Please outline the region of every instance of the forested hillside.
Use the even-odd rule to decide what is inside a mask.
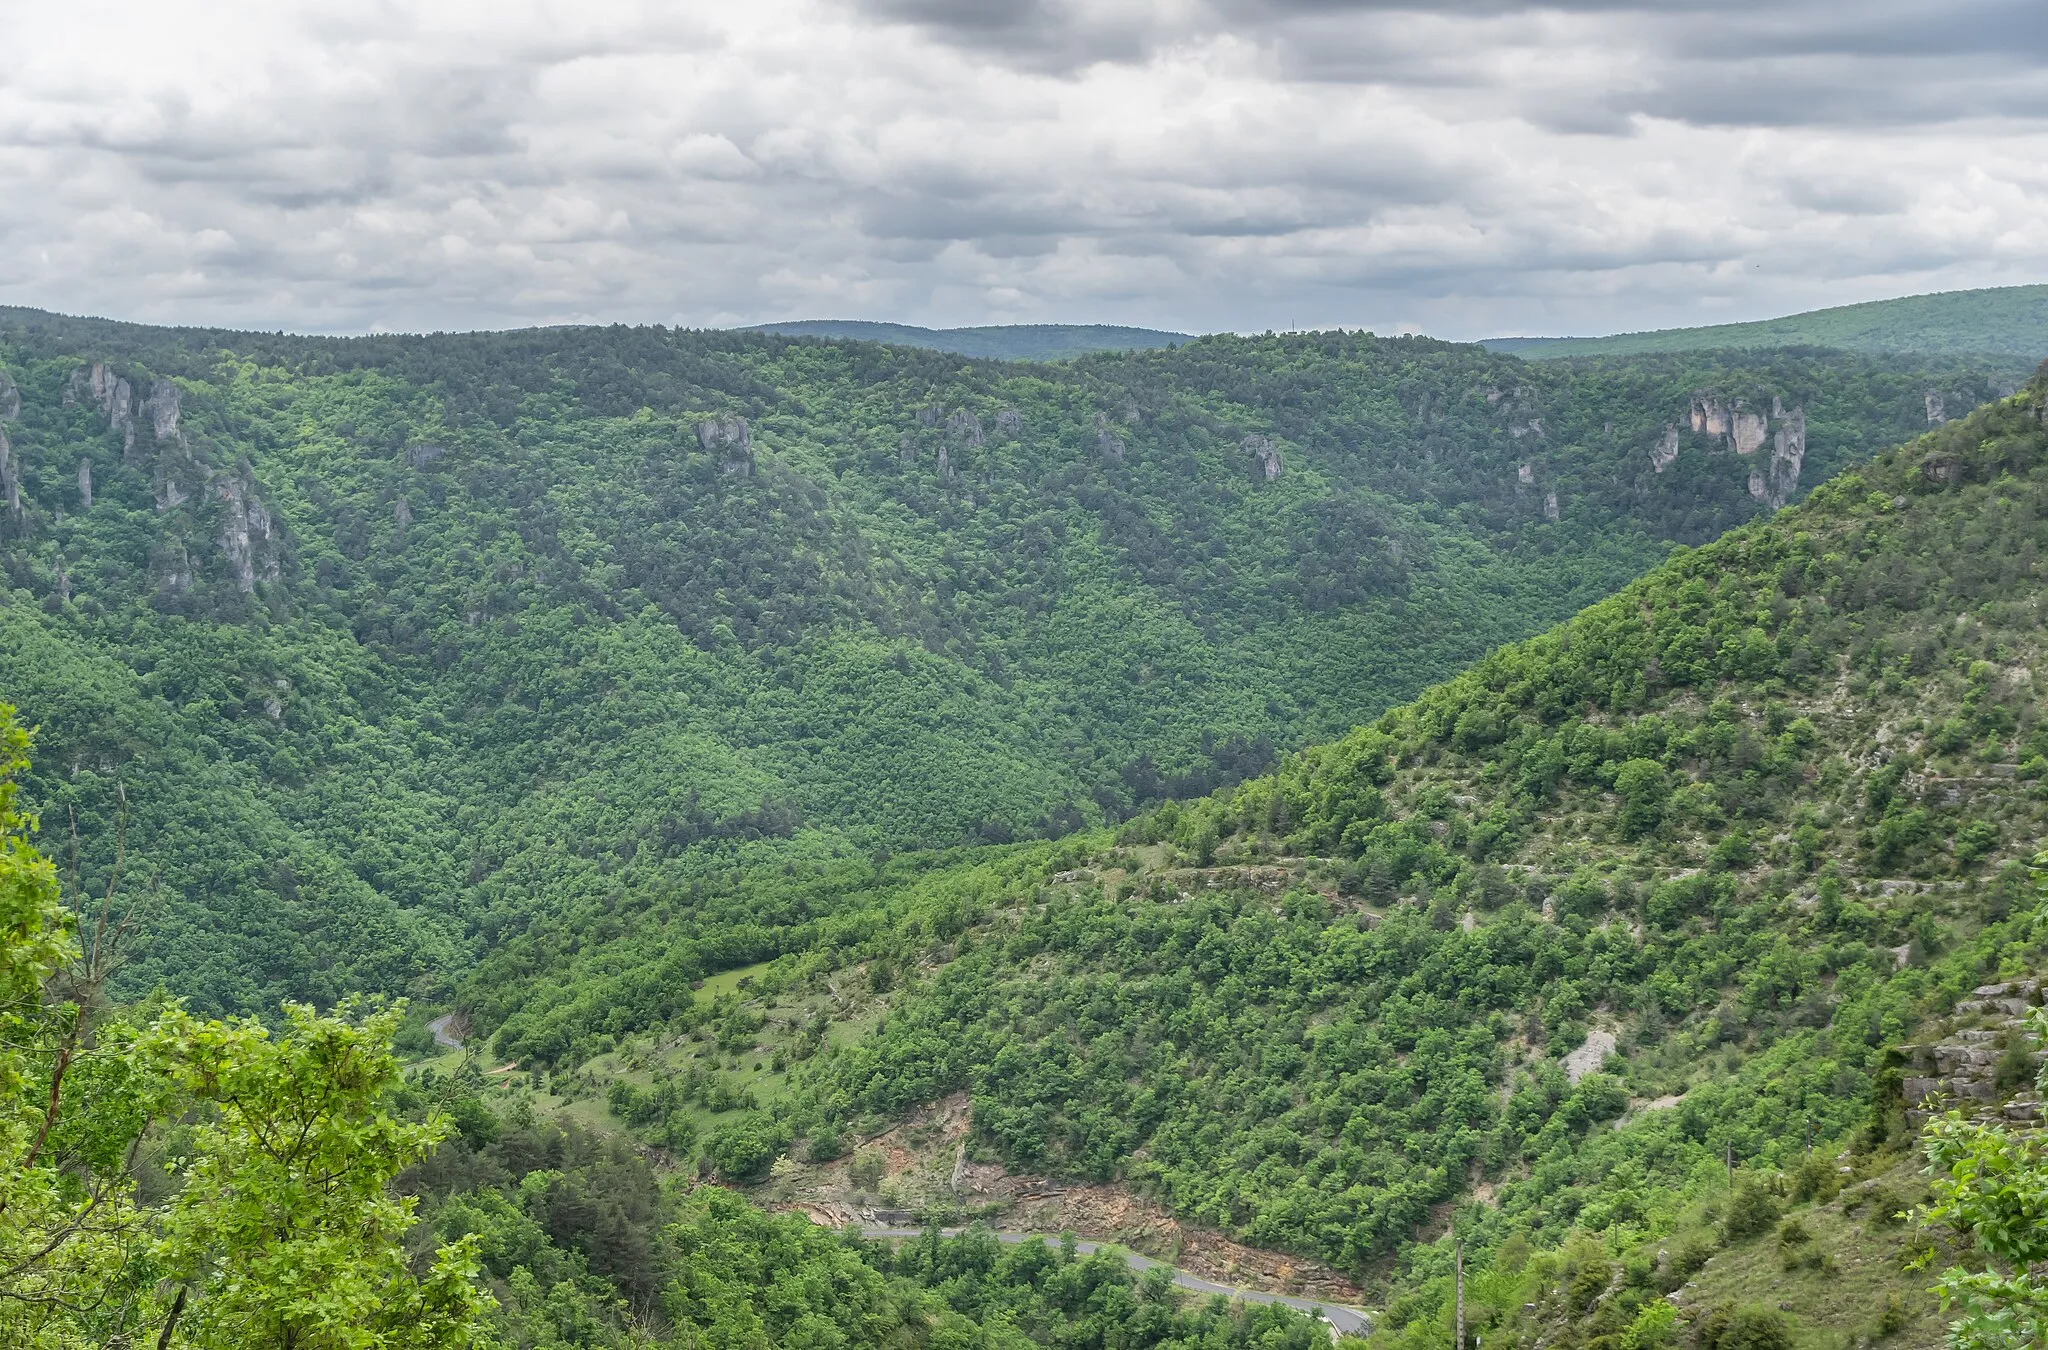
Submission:
[[[1872,1303],[1796,1307],[1790,1323],[1810,1345],[1934,1324],[1888,1227],[1912,1185],[1898,1044],[1926,1026],[1975,1028],[2008,1092],[2032,1078],[2027,1043],[1980,1019],[1972,988],[2039,972],[2048,952],[2027,867],[2044,831],[2048,742],[2036,692],[2048,615],[2048,434],[2039,379],[2025,391],[1843,473],[1799,505],[1678,556],[1549,634],[1504,649],[1336,742],[1285,757],[1274,773],[1094,834],[877,878],[874,928],[841,931],[687,1002],[647,1003],[633,962],[586,955],[579,981],[494,1003],[504,1052],[567,1070],[573,1045],[610,1051],[584,1071],[537,1078],[746,1181],[785,1153],[812,1166],[776,1172],[780,1193],[823,1205],[848,1176],[834,1159],[914,1106],[968,1093],[970,1155],[1017,1172],[1121,1185],[1193,1223],[1336,1266],[1394,1296],[1381,1335],[1423,1346],[1444,1335],[1452,1218],[1486,1287],[1487,1342],[1658,1345],[1675,1334],[1660,1294],[1685,1286],[1755,1298],[1758,1279],[1832,1282],[1836,1251]],[[1811,1206],[1779,1233],[1783,1262],[1752,1247],[1787,1204]],[[1757,1336],[1790,1335],[1767,1307]]]
[[[1329,737],[1610,591],[1679,542],[1702,542],[1925,423],[1930,389],[1962,406],[1998,391],[1996,372],[1962,363],[1931,369],[1815,353],[1532,366],[1470,346],[1345,334],[1203,339],[1180,348],[1033,367],[865,344],[623,328],[333,340],[133,326],[0,311],[0,541],[10,590],[0,614],[0,685],[41,730],[32,798],[95,887],[121,844],[147,928],[121,978],[220,1010],[369,989],[447,1001],[478,954],[492,951],[500,1002],[539,977],[582,988],[582,960],[699,974],[811,946],[824,924],[870,925],[875,871],[918,871],[904,851],[1066,833],[1263,771],[1275,752]]]
[[[1484,345],[1539,360],[1575,356],[1607,356],[1730,348],[1750,349],[1813,346],[1868,353],[2001,354],[2029,368],[2048,355],[2048,285],[2031,285],[1911,296],[1829,308],[1775,319],[1588,338],[1512,338],[1491,340]]]
[[[741,331],[874,342],[938,350],[971,357],[1004,360],[1050,361],[1068,359],[1086,354],[1173,346],[1191,340],[1188,334],[1110,325],[1036,324],[997,325],[934,330],[912,325],[856,320],[807,320],[758,325]]]

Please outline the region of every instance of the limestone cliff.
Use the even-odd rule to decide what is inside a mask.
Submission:
[[[1126,452],[1125,442],[1112,428],[1106,414],[1098,413],[1095,420],[1098,449],[1104,457],[1117,462],[1122,462]]]
[[[750,428],[745,419],[736,417],[724,419],[707,419],[697,423],[696,432],[701,449],[720,455],[719,469],[723,475],[745,477],[751,475],[755,467]]]
[[[1268,437],[1258,434],[1245,436],[1240,447],[1258,461],[1266,481],[1274,481],[1281,475],[1283,464],[1278,446]]]
[[[1772,453],[1769,462],[1752,471],[1748,486],[1750,494],[1774,510],[1783,506],[1797,489],[1806,449],[1806,422],[1804,409],[1801,405],[1784,414],[1774,433]]]
[[[1651,450],[1650,455],[1654,472],[1661,474],[1676,461],[1679,451],[1680,432],[1676,424],[1667,427],[1663,437]]]

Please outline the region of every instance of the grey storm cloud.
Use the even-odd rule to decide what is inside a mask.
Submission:
[[[1709,322],[1920,290],[2041,280],[2048,255],[2048,6],[2011,1],[1569,0],[1540,7],[1483,0],[1422,6],[1340,0],[752,0],[744,7],[609,0],[445,0],[429,5],[331,0],[89,0],[72,8],[14,6],[0,113],[0,301],[145,319],[352,331],[602,320],[719,324],[799,317],[869,317],[933,323],[1099,320],[1206,330],[1306,323],[1421,329],[1456,336]]]

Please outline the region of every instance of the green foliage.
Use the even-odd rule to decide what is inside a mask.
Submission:
[[[1866,352],[2005,353],[2024,371],[2040,361],[2048,349],[2048,286],[2034,285],[1940,293],[1837,307],[1769,320],[1620,335],[1602,338],[1510,339],[1487,345],[1538,359],[1734,348],[1814,346]]]
[[[1362,1273],[1394,1256],[1428,1270],[1414,1237],[1432,1212],[1487,1179],[1486,1231],[1555,1246],[1575,1229],[1618,1236],[1664,1224],[1734,1159],[1804,1173],[1808,1141],[1840,1140],[1898,1107],[1884,1092],[1886,1047],[1992,971],[2039,960],[2032,916],[1985,860],[1955,847],[1971,819],[1997,820],[2000,841],[2038,836],[2048,821],[2025,793],[1961,800],[1915,746],[1916,729],[1969,694],[2012,715],[1994,753],[2009,763],[2036,733],[2029,671],[2041,658],[2039,552],[2048,515],[2048,444],[2035,390],[1892,453],[1785,513],[1679,557],[1553,633],[1504,650],[1336,743],[1287,756],[1273,773],[1035,858],[1021,850],[893,891],[893,924],[818,960],[848,963],[887,951],[902,978],[879,1025],[796,1064],[789,1095],[761,1112],[799,1131],[887,1118],[956,1090],[970,1093],[977,1141],[1015,1168],[1131,1184],[1193,1222]],[[1771,1230],[1776,1201],[1754,1187],[1717,1215],[1737,1240]],[[1607,1076],[1563,1059],[1596,1030],[1617,1040]],[[1908,854],[1886,849],[1879,827],[1918,814],[1927,823]],[[1838,1182],[1832,1174],[1794,1182],[1810,1202]],[[1658,804],[1655,819],[1626,819],[1629,796]],[[927,917],[965,916],[942,937]]]
[[[1746,1304],[1733,1308],[1716,1308],[1701,1317],[1693,1329],[1692,1343],[1699,1350],[1791,1350],[1793,1342],[1787,1319],[1779,1311],[1754,1304]]]
[[[85,885],[102,885],[124,797],[133,874],[158,878],[161,899],[119,980],[132,995],[161,983],[203,1011],[268,1010],[286,997],[328,1006],[355,989],[474,1004],[483,1031],[531,1010],[507,1043],[550,1063],[679,1012],[680,991],[703,974],[815,947],[826,924],[870,913],[866,874],[879,853],[1059,835],[1258,775],[1281,749],[1340,734],[1495,646],[1560,619],[1664,555],[1762,512],[1743,464],[1692,432],[1660,473],[1648,457],[1700,390],[1805,409],[1808,481],[1920,426],[1928,381],[1985,389],[1986,371],[1815,354],[1653,358],[1566,369],[1424,340],[1334,334],[1204,338],[1176,348],[1022,368],[907,348],[639,328],[337,340],[142,328],[11,311],[0,317],[0,361],[23,394],[9,436],[23,507],[1,530],[0,684],[43,728],[44,761],[28,795],[52,820],[78,813]],[[563,1008],[557,989],[619,983],[634,962],[649,974],[607,1007]],[[1365,784],[1324,804],[1330,828],[1370,831],[1376,811]],[[1405,866],[1398,839],[1370,860]]]
[[[2048,1330],[2048,1284],[2033,1268],[2048,1258],[2048,1146],[2033,1132],[2017,1133],[2000,1124],[1979,1123],[1954,1110],[1926,1123],[1921,1142],[1934,1177],[1932,1201],[1916,1210],[1913,1217],[1923,1225],[1970,1237],[1986,1262],[1981,1270],[1958,1264],[1942,1272],[1937,1285],[1944,1309],[1959,1314],[1950,1326],[1949,1344],[1959,1350],[2002,1350],[2037,1343]],[[2029,1029],[2038,1040],[2048,1035],[2048,1010],[2036,1009],[2029,1017]]]
[[[346,1005],[327,1016],[290,1004],[276,1033],[253,1021],[203,1022],[174,1005],[139,1023],[108,1015],[100,1000],[114,933],[101,922],[81,949],[52,869],[28,839],[35,822],[14,805],[30,742],[11,707],[0,705],[0,903],[6,906],[0,953],[0,1328],[13,1344],[54,1347],[131,1343],[145,1337],[160,1346],[288,1346],[353,1350],[470,1346],[487,1303],[473,1286],[474,1250],[464,1242],[437,1251],[424,1278],[414,1275],[403,1242],[413,1226],[412,1204],[387,1194],[387,1182],[448,1133],[443,1117],[404,1123],[386,1109],[399,1077],[389,1044],[404,1015],[400,1006],[362,1016]],[[171,1197],[153,1204],[141,1157],[176,1137]]]
[[[832,340],[874,342],[936,350],[972,357],[1002,360],[1056,361],[1096,353],[1173,346],[1191,339],[1185,334],[1110,325],[1068,325],[1058,324],[1002,325],[936,330],[907,325],[861,321],[812,320],[760,325],[747,331]]]
[[[1745,1241],[1769,1231],[1778,1222],[1779,1210],[1777,1203],[1768,1190],[1753,1181],[1747,1181],[1736,1190],[1729,1203],[1722,1227],[1723,1239],[1731,1243]]]

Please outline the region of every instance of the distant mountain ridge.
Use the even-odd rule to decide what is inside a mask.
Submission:
[[[949,352],[965,356],[1005,360],[1060,360],[1097,352],[1139,350],[1176,346],[1191,340],[1191,335],[1152,329],[1106,325],[1032,324],[933,329],[909,325],[855,320],[808,320],[757,325],[739,331],[831,339],[869,341]]]
[[[1508,337],[1483,340],[1488,349],[1533,359],[1636,354],[1730,348],[1820,346],[1872,354],[1896,353],[2006,355],[2031,366],[2048,357],[2048,285],[2028,285],[1930,294],[1829,308],[1766,320],[1593,337]]]

